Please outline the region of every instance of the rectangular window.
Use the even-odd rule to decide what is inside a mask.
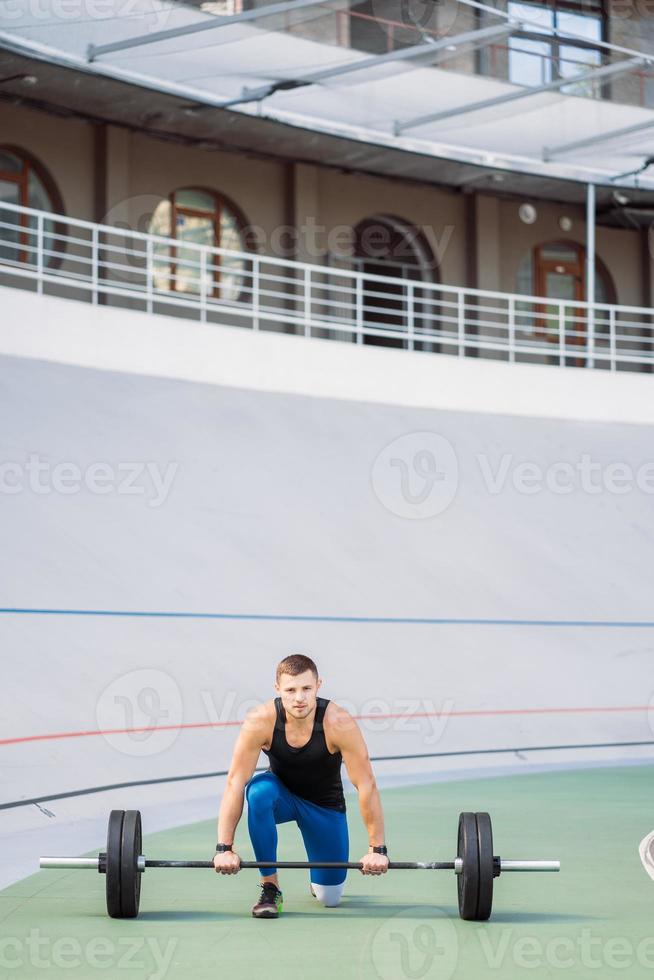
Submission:
[[[584,0],[578,3],[555,0],[549,3],[516,2],[509,0],[507,11],[513,18],[526,22],[524,30],[509,39],[508,79],[518,85],[537,87],[558,79],[576,76],[602,64],[602,49],[596,45],[603,39],[604,22],[600,0]],[[596,83],[579,83],[563,90],[568,94],[596,96],[601,93]],[[565,33],[574,36],[566,39]]]
[[[511,81],[534,87],[549,83],[552,79],[552,70],[551,47],[547,42],[533,40],[521,37],[512,37],[509,42],[509,77]]]

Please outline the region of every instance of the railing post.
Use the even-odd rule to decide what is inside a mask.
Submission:
[[[305,337],[311,337],[311,268],[307,265],[304,270],[304,333]]]
[[[465,299],[463,291],[458,291],[457,316],[458,351],[460,357],[465,356]]]
[[[149,315],[153,312],[153,273],[154,261],[153,242],[151,237],[146,238],[146,310]]]
[[[98,300],[99,266],[99,230],[96,224],[92,230],[92,304],[97,306]]]
[[[40,295],[43,291],[44,252],[44,221],[43,214],[39,213],[37,217],[37,293]]]
[[[508,300],[508,359],[512,364],[515,360],[515,298],[511,295]]]
[[[565,350],[566,346],[565,327],[565,310],[564,305],[561,301],[559,304],[559,366],[565,366]]]
[[[364,325],[363,320],[363,279],[361,273],[357,271],[356,276],[356,297],[355,301],[356,307],[356,335],[358,344],[363,344],[364,339],[363,334]]]
[[[610,307],[609,312],[609,336],[610,358],[610,370],[615,371],[617,367],[616,360],[616,334],[615,311],[615,307]]]
[[[207,252],[205,246],[200,249],[200,318],[202,323],[206,323],[207,313]]]
[[[595,314],[594,307],[588,306],[586,314],[587,340],[587,367],[591,369],[594,368],[595,336]]]
[[[252,322],[253,330],[259,330],[260,298],[260,261],[258,255],[254,255],[252,261],[252,311],[253,317]]]
[[[410,280],[407,285],[407,316],[408,338],[408,349],[412,351],[414,350],[414,335],[415,331],[414,314],[414,283]]]
[[[586,312],[586,327],[587,367],[594,368],[595,330],[595,311],[594,306],[595,298],[596,260],[596,189],[594,184],[590,183],[587,186],[586,211],[586,299],[587,303]]]

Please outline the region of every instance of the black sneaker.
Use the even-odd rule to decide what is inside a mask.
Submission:
[[[283,900],[282,892],[271,882],[267,882],[262,885],[259,901],[252,908],[252,916],[259,918],[278,918],[282,910]]]

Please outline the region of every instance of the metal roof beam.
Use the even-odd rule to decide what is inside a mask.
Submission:
[[[379,55],[321,70],[300,77],[277,81],[254,89],[245,89],[242,95],[226,102],[225,107],[253,101],[260,101],[281,90],[287,90],[318,83],[337,76],[367,69],[392,62],[405,61],[416,59],[434,60],[442,51],[465,45],[472,44],[477,47],[507,36],[519,29],[519,24],[503,25],[475,30]]]
[[[624,137],[648,128],[654,128],[654,117],[648,121],[643,122],[619,129],[608,131],[578,140],[550,147],[543,147],[543,160],[548,161],[554,157],[571,151],[604,142],[610,140]]]
[[[396,122],[394,130],[396,136],[407,130],[426,124],[444,120],[453,117],[510,103],[518,100],[547,92],[554,92],[571,85],[602,79],[628,72],[647,63],[652,59],[645,57],[637,57],[579,74],[570,78],[561,79],[536,87],[523,87],[518,91],[473,103],[468,103],[458,107],[412,118],[404,122]]]
[[[241,23],[255,21],[263,17],[282,14],[304,8],[321,5],[326,0],[285,0],[267,6],[254,8],[231,16],[216,15],[202,21],[178,27],[136,36],[122,40],[101,45],[89,45],[87,49],[87,58],[90,63],[101,55],[117,51],[121,51],[136,47],[170,39]]]

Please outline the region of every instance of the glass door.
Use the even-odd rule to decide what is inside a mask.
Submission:
[[[564,324],[564,342],[567,351],[571,347],[586,347],[586,321],[582,308],[573,306],[574,301],[583,301],[585,297],[585,276],[583,250],[573,243],[552,243],[535,249],[535,282],[537,295],[566,301]],[[554,344],[559,344],[560,321],[558,304],[543,306],[539,314],[540,335]],[[565,361],[573,366],[584,366],[586,357],[576,356]]]

